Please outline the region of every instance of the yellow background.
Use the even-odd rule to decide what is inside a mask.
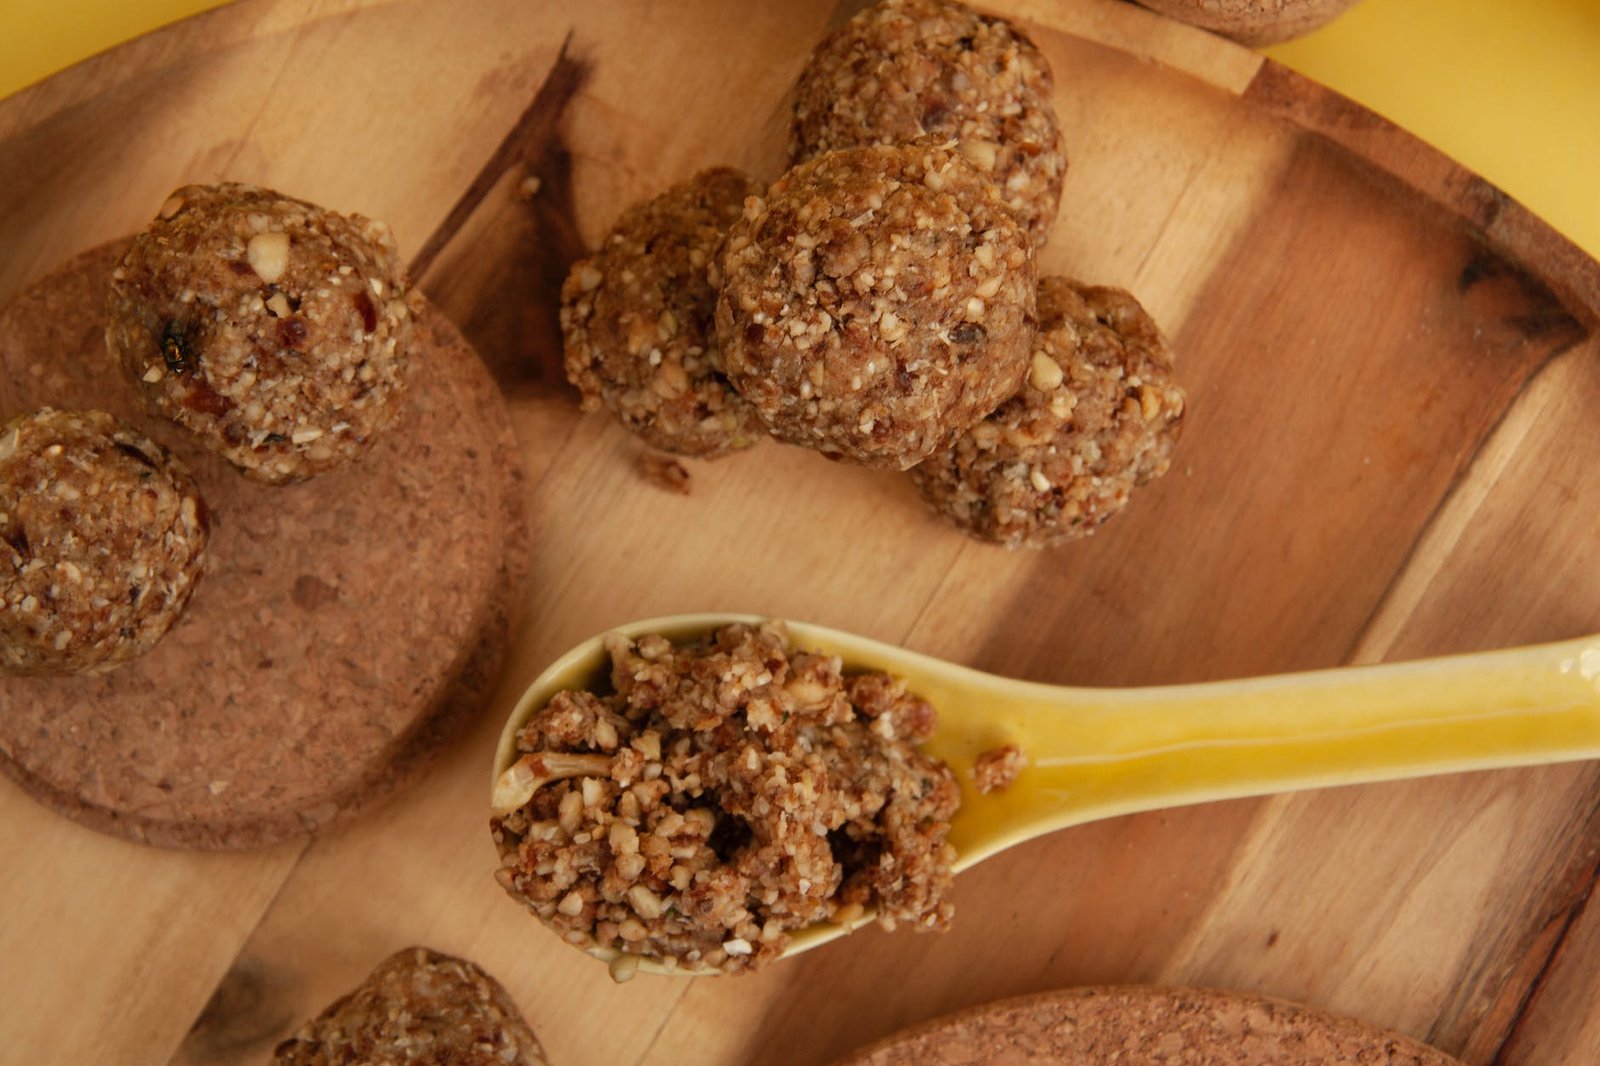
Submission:
[[[1490,180],[1527,205],[1595,257],[1600,258],[1600,0],[1365,0],[1335,23],[1307,37],[1267,50],[1269,55],[1376,110]],[[0,97],[9,94],[61,68],[140,33],[219,4],[219,0],[0,0]]]

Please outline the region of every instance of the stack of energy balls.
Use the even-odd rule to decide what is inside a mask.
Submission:
[[[791,169],[768,188],[727,167],[708,170],[625,212],[598,251],[575,265],[562,292],[566,369],[587,411],[605,407],[654,448],[702,459],[728,455],[768,436],[862,465],[906,470],[931,506],[973,537],[1014,547],[1037,547],[1088,534],[1125,505],[1132,489],[1165,472],[1181,423],[1185,394],[1172,378],[1172,354],[1151,319],[1128,293],[1036,274],[1035,256],[1057,214],[1067,164],[1046,59],[1015,25],[946,0],[883,0],[821,42],[799,78],[789,148]]]
[[[113,273],[106,334],[109,356],[154,415],[170,419],[252,479],[280,486],[337,468],[364,454],[399,418],[407,374],[413,312],[403,268],[387,225],[358,216],[347,217],[260,187],[226,184],[182,187],[168,198],[149,227],[137,236]],[[186,464],[133,427],[106,412],[44,409],[21,414],[0,427],[0,673],[22,675],[104,672],[150,651],[180,617],[203,571],[211,514]]]

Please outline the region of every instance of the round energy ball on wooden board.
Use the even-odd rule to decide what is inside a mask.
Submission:
[[[713,275],[728,230],[742,215],[745,197],[762,194],[765,186],[728,167],[711,168],[624,212],[597,251],[573,265],[561,292],[565,374],[581,393],[583,410],[609,409],[628,430],[661,450],[703,458],[717,457],[752,445],[766,433],[746,402],[730,388],[718,369],[718,347],[713,320],[716,298]]]
[[[107,343],[112,356],[143,392],[150,409],[184,425],[250,477],[273,483],[295,482],[348,462],[369,450],[374,439],[397,422],[408,370],[412,318],[404,272],[388,225],[360,216],[346,216],[252,185],[181,187],[165,201],[156,219],[136,239],[112,276]]]
[[[716,320],[727,377],[777,438],[862,465],[905,469],[941,449],[1014,392],[1025,371],[1034,323],[1034,245],[996,187],[951,144],[926,141],[910,145],[851,148],[830,152],[790,169],[763,198],[748,201],[745,216],[728,235]]]
[[[799,163],[833,149],[866,145],[908,143],[926,134],[951,139],[977,168],[1000,185],[1005,202],[1018,213],[1036,246],[1044,245],[1059,208],[1067,160],[1053,102],[1053,76],[1047,60],[1020,29],[1006,19],[977,13],[964,5],[940,0],[886,0],[860,12],[816,48],[798,80],[790,143],[791,162]]]
[[[1152,319],[1134,297],[1120,289],[1084,285],[1056,275],[1040,279],[1038,297],[1039,331],[1034,341],[1028,375],[1017,392],[953,444],[909,472],[927,503],[970,536],[1012,547],[1037,547],[1088,535],[1126,506],[1133,490],[1166,472],[1173,447],[1181,431],[1186,396],[1173,377],[1173,354]]]

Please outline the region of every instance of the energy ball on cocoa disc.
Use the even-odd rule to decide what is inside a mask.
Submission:
[[[1153,321],[1132,296],[1116,288],[1087,287],[1058,276],[1040,280],[1038,299],[1040,325],[1027,378],[1019,392],[960,438],[954,447],[910,471],[924,498],[969,535],[1014,547],[1037,547],[1088,534],[1125,506],[1133,489],[1166,472],[1181,427],[1186,395],[1173,378],[1173,356]]]
[[[717,340],[713,324],[716,294],[711,273],[730,226],[741,217],[745,197],[760,194],[765,188],[734,169],[714,167],[625,212],[597,252],[575,264],[563,287],[561,312],[567,377],[581,392],[584,411],[607,407],[628,429],[656,448],[707,459],[749,446],[766,435],[753,411],[730,387],[718,368]]]
[[[793,168],[772,187],[764,200],[752,200],[727,239],[717,320],[726,374],[776,437],[867,466],[907,468],[943,448],[1015,391],[1026,369],[1034,321],[1035,273],[1032,243],[991,182],[949,145],[923,144],[840,149]]]
[[[338,1064],[383,1064],[387,1066],[545,1066],[547,1060],[540,1043],[503,986],[480,967],[470,961],[416,946],[398,952],[379,964],[355,990],[337,1000],[274,1050],[275,1066],[334,1066]]]
[[[1048,62],[1028,38],[1006,19],[980,15],[963,5],[935,0],[887,0],[861,12],[817,47],[798,81],[790,144],[791,162],[802,162],[828,150],[872,144],[907,143],[924,134],[957,141],[962,152],[1001,186],[1005,202],[1019,214],[1036,245],[1043,245],[1057,214],[1067,162],[1052,98],[1053,78]]]
[[[346,216],[264,189],[239,184],[181,187],[164,203],[156,220],[138,236],[112,276],[107,341],[112,356],[139,386],[152,410],[185,426],[252,478],[273,483],[297,481],[354,460],[398,420],[407,373],[412,315],[404,272],[388,225],[356,215]]]
[[[102,412],[69,412],[47,408],[9,420],[0,431],[0,673],[24,675],[102,672],[145,653],[159,641],[181,614],[199,578],[209,534],[209,514],[190,474],[179,460],[137,431]]]

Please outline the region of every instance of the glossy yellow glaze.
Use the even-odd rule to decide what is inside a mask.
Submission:
[[[794,645],[837,655],[850,671],[877,669],[897,675],[937,708],[940,726],[926,748],[955,769],[964,798],[951,830],[959,870],[1036,835],[1103,818],[1196,803],[1313,788],[1600,757],[1600,637],[1490,653],[1191,685],[1121,689],[1061,688],[1006,679],[828,628],[790,622]],[[508,719],[496,754],[494,780],[513,762],[515,732],[557,691],[600,683],[608,665],[601,635],[562,656],[530,686]],[[1009,790],[985,797],[972,788],[971,768],[978,753],[1005,743],[1020,746],[1030,762]],[[699,615],[646,620],[618,628],[631,637],[653,632],[682,640],[731,621],[759,622],[750,615]],[[831,925],[796,935],[791,954],[814,947],[846,931]]]

